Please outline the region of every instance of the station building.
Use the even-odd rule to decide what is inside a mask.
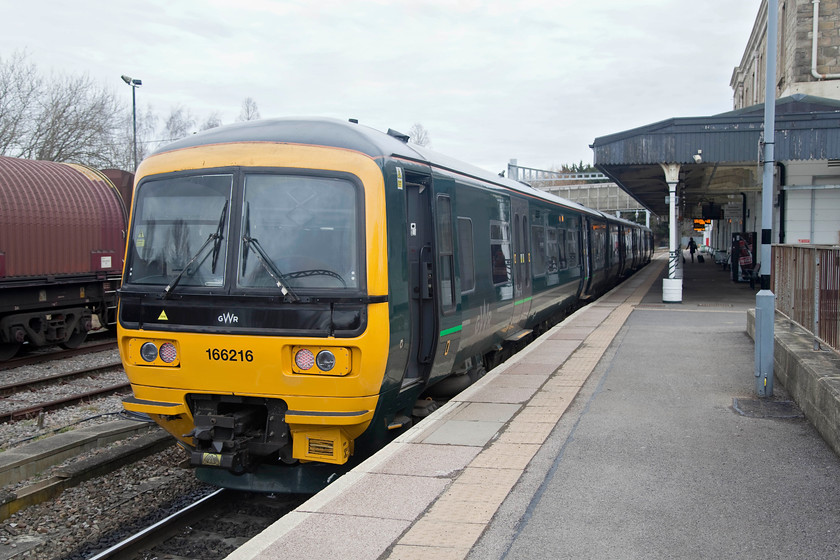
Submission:
[[[705,117],[677,117],[594,139],[594,165],[656,216],[669,219],[669,202],[674,195],[676,202],[675,226],[681,241],[693,234],[696,223],[705,224],[701,235],[704,245],[733,264],[733,281],[748,281],[751,274],[765,274],[770,263],[760,263],[764,120],[768,4],[778,11],[772,244],[840,245],[840,35],[836,22],[840,16],[840,3],[815,0],[771,0],[760,7],[746,49],[732,75],[733,111]]]

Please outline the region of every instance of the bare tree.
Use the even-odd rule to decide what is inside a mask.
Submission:
[[[130,108],[125,111],[119,128],[114,137],[111,147],[111,166],[122,170],[133,170],[134,166],[133,141],[133,116]],[[144,159],[160,141],[155,140],[158,118],[150,106],[143,110],[138,106],[137,116],[137,151],[138,163]]]
[[[165,123],[165,129],[168,140],[174,140],[182,138],[188,135],[195,126],[195,119],[189,110],[179,105],[171,110],[170,114]]]
[[[145,111],[137,111],[137,144],[138,161],[141,161],[152,152],[154,146],[159,118],[151,106],[147,106]],[[128,128],[125,128],[126,132],[128,132]]]
[[[98,85],[86,75],[76,76],[54,75],[48,80],[43,79],[32,64],[27,63],[25,55],[18,53],[6,62],[0,61],[0,153],[14,157],[78,163],[99,167],[110,166],[112,162],[114,136],[120,126],[123,110],[112,92]]]
[[[19,154],[21,150],[35,111],[35,105],[42,87],[42,79],[38,76],[35,66],[26,62],[26,56],[21,52],[16,52],[9,60],[4,61],[0,57],[0,154],[14,156]]]
[[[27,148],[22,155],[32,159],[82,163],[99,167],[111,164],[107,156],[114,134],[120,124],[122,109],[111,92],[98,86],[86,75],[75,77],[56,76],[41,97],[38,116],[31,131]]]
[[[215,111],[209,115],[204,122],[200,125],[199,129],[203,131],[221,126],[222,122],[218,111]]]
[[[243,100],[241,110],[239,115],[237,118],[237,122],[256,120],[260,119],[260,114],[255,100],[251,97],[248,97]]]
[[[48,79],[43,78],[24,52],[0,60],[0,155],[86,164],[95,167],[113,167],[129,170],[134,168],[134,144],[131,107],[126,101],[118,102],[118,97],[86,76],[53,75]],[[177,105],[163,121],[162,131],[156,132],[161,121],[149,107],[137,113],[137,157],[141,160],[157,146],[188,135],[196,130],[196,117],[186,108]],[[239,120],[252,120],[260,117],[256,102],[249,97],[244,100]],[[213,112],[198,126],[202,130],[221,126],[219,112]]]
[[[430,147],[431,143],[430,136],[427,130],[419,123],[414,123],[408,133],[411,142],[419,146]]]

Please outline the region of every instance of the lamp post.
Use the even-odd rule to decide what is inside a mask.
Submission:
[[[142,85],[142,80],[138,79],[134,79],[125,75],[121,75],[122,80],[132,88],[132,103],[133,111],[132,109],[133,121],[133,145],[134,169],[136,172],[137,166],[137,149],[136,126],[136,88]]]

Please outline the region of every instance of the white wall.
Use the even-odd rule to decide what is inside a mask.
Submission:
[[[840,244],[840,167],[829,167],[827,160],[818,162],[792,162],[787,166],[786,213],[786,243]],[[806,189],[808,186],[827,186],[831,188]]]

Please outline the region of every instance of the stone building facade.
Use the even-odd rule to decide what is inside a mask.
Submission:
[[[786,97],[797,93],[840,100],[840,0],[770,0],[761,5],[740,64],[734,69],[730,84],[733,90],[734,110],[764,102],[765,91],[767,23],[767,5],[778,4],[778,40],[776,82],[776,98]]]

